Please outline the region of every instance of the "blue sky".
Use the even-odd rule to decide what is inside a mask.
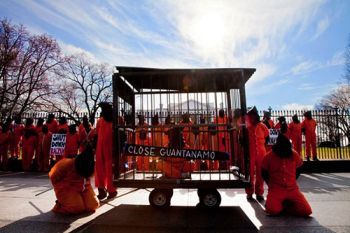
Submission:
[[[85,52],[92,59],[114,65],[157,67],[252,67],[258,70],[247,85],[248,105],[257,105],[261,110],[271,106],[275,109],[308,108],[317,103],[321,97],[336,87],[341,80],[344,70],[344,51],[349,38],[350,28],[350,1],[331,0],[241,1],[202,0],[196,1],[183,0],[155,1],[128,0],[120,1],[115,0],[107,1],[96,0],[90,1],[69,0],[53,1],[6,0],[0,2],[0,16],[9,18],[14,23],[21,23],[34,33],[46,33],[57,39],[65,53]]]

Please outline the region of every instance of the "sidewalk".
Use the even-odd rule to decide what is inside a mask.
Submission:
[[[95,214],[88,216],[81,216],[71,217],[56,215],[50,212],[55,200],[54,194],[46,175],[35,173],[30,174],[22,173],[0,173],[0,232],[86,232],[143,232],[271,232],[350,232],[350,173],[312,174],[304,174],[299,180],[300,186],[313,208],[312,218],[272,217],[266,216],[263,210],[263,206],[257,203],[248,203],[245,199],[244,190],[220,190],[222,197],[222,207],[216,210],[205,210],[194,208],[198,201],[196,190],[175,190],[170,209],[160,210],[155,210],[148,205],[148,190],[120,189],[118,198],[102,205]]]

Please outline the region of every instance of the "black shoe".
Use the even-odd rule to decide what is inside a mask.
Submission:
[[[251,195],[249,195],[247,194],[246,198],[248,202],[253,202],[254,200],[253,196]]]
[[[309,161],[310,163],[310,157],[308,155],[306,159],[308,163]]]
[[[118,193],[117,191],[109,193],[108,194],[107,200],[108,199],[112,199],[116,197]]]
[[[264,196],[260,195],[257,195],[256,198],[258,202],[264,202],[265,201]]]
[[[313,160],[314,161],[318,162],[319,160],[316,155],[315,157],[314,155]]]
[[[105,199],[107,197],[107,193],[105,189],[103,188],[98,188],[98,193],[97,198],[100,200]]]

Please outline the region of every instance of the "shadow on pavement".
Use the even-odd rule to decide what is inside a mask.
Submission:
[[[338,191],[344,190],[344,188],[350,188],[350,178],[343,176],[335,174],[318,173],[320,174],[310,174],[304,175],[299,178],[299,183],[303,184],[299,187],[306,193],[330,193]]]
[[[296,233],[294,232],[303,233],[334,233],[336,232],[321,225],[315,218],[311,217],[296,217],[283,215],[277,216],[268,216],[262,208],[261,204],[255,201],[249,203],[254,210],[256,218],[260,221],[261,225],[259,232],[278,233],[282,232],[285,233]]]
[[[221,207],[217,209],[210,210],[193,207],[183,207],[177,206],[164,209],[156,209],[150,206],[142,205],[120,205],[103,214],[86,224],[73,231],[76,232],[102,232],[106,233],[111,232],[126,233],[137,232],[147,233],[172,232],[239,232],[254,233],[259,231],[242,210],[240,207]]]
[[[72,223],[81,218],[88,216],[88,215],[67,216],[56,214],[50,211],[51,212],[41,213],[41,214],[24,218],[0,228],[0,233],[17,233],[21,232],[30,233],[46,232],[50,233],[59,232],[63,232],[70,228],[71,224]]]

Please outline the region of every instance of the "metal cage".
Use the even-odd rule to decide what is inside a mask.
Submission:
[[[256,69],[237,68],[231,69],[161,69],[130,67],[117,67],[117,72],[113,75],[114,147],[113,145],[115,184],[119,187],[171,189],[176,188],[193,188],[206,189],[246,187],[249,183],[249,157],[247,132],[244,122],[244,116],[246,112],[246,103],[245,84],[254,73]]]

